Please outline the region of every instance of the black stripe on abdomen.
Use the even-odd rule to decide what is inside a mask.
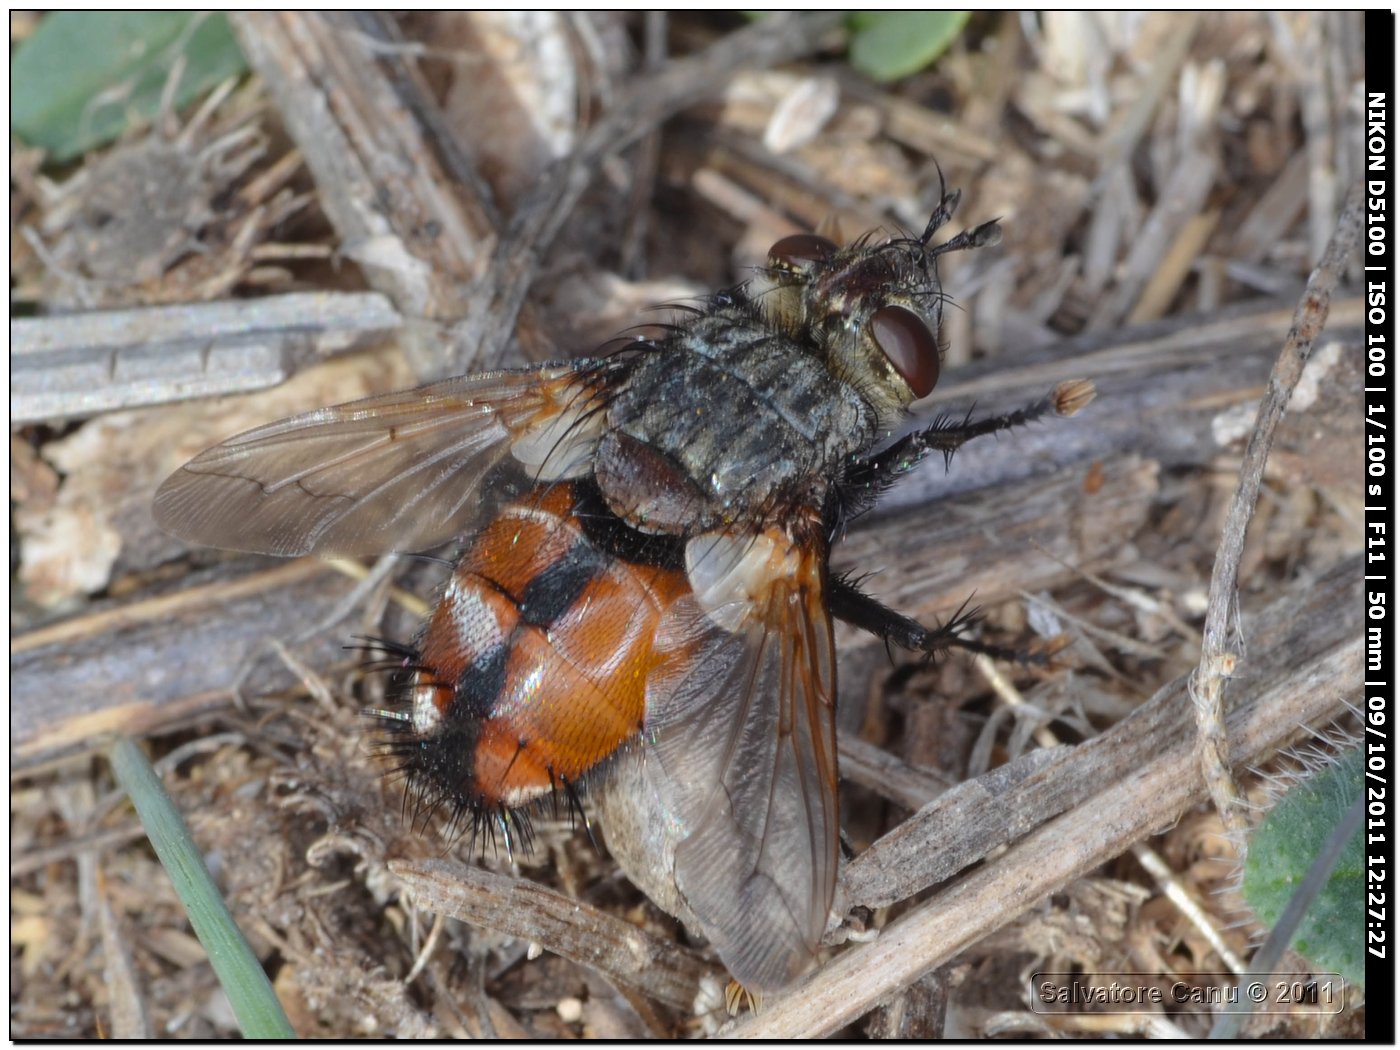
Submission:
[[[566,554],[530,580],[517,602],[522,623],[547,629],[573,606],[590,582],[604,573],[610,564],[609,559],[595,548],[586,538],[581,537],[570,548]]]

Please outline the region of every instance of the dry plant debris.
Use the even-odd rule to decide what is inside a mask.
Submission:
[[[488,22],[469,15],[245,17],[237,28],[258,73],[230,96],[124,140],[75,171],[54,174],[21,152],[11,162],[12,301],[33,313],[319,288],[378,288],[409,318],[400,347],[321,365],[271,394],[105,415],[64,429],[32,425],[11,436],[14,720],[11,807],[11,1036],[231,1036],[232,1019],[140,830],[90,749],[94,730],[138,704],[147,743],[302,1036],[637,1037],[728,1031],[723,976],[703,947],[643,898],[567,818],[540,820],[532,854],[486,854],[481,892],[515,894],[510,920],[465,922],[428,911],[425,877],[468,861],[467,846],[413,826],[365,746],[360,710],[380,686],[337,648],[356,634],[408,637],[414,620],[379,584],[338,624],[316,624],[350,585],[298,615],[315,574],[180,549],[141,513],[157,481],[186,454],[242,426],[423,375],[490,345],[537,358],[589,351],[650,303],[736,282],[777,236],[835,221],[843,232],[922,225],[943,176],[963,191],[962,222],[1002,215],[1003,248],[952,260],[943,410],[994,409],[1073,374],[1095,378],[1101,396],[1081,421],[1019,433],[912,481],[886,515],[838,547],[840,567],[871,571],[874,592],[920,618],[948,617],[974,589],[996,640],[1068,640],[1051,668],[1000,667],[1011,693],[964,659],[892,666],[880,647],[842,633],[840,724],[852,915],[812,987],[866,1005],[849,1017],[798,997],[736,1022],[750,1033],[1204,1035],[1206,1015],[1031,1015],[1022,978],[1033,969],[1224,970],[1259,940],[1232,891],[1236,856],[1214,810],[1195,802],[1167,828],[1118,823],[1116,781],[1086,783],[1075,762],[1108,749],[1043,744],[1127,738],[1160,690],[1195,667],[1211,566],[1254,412],[1296,301],[1358,175],[1361,17],[1351,12],[981,14],[937,66],[882,90],[851,73],[827,29],[707,66],[735,28],[705,16],[554,15]],[[1361,537],[1358,495],[1336,479],[1360,474],[1356,398],[1360,320],[1344,271],[1329,320],[1282,422],[1239,563],[1239,605],[1247,644],[1281,600],[1341,602]],[[1057,812],[1103,832],[1083,868],[984,927],[941,901],[1016,899],[992,877],[1052,834]],[[1335,610],[1321,605],[1289,627],[1293,657],[1245,650],[1277,696],[1318,667],[1346,667]],[[286,95],[298,48],[332,48],[319,70],[362,83],[333,140],[297,130],[308,111]],[[976,934],[907,976],[872,963],[907,933],[959,921]],[[1273,1015],[1247,1030],[1252,1035],[1344,1037],[1364,1032],[1364,1007],[1335,1016]],[[192,699],[184,675],[218,650],[243,676]],[[627,971],[619,922],[666,963],[651,974]],[[430,598],[441,567],[408,563],[397,584]],[[1019,800],[1014,830],[977,796],[995,783]],[[1345,674],[1308,717],[1346,724]],[[108,689],[77,676],[74,653],[109,656]],[[212,625],[191,655],[170,625],[191,612]],[[197,597],[238,589],[238,630]],[[1193,744],[1183,698],[1179,723],[1152,723],[1172,746]],[[528,123],[471,89],[489,79],[493,98],[530,99]],[[1232,742],[1256,739],[1249,708],[1232,715]],[[1142,849],[1164,862],[1169,879],[1146,872]],[[1168,893],[1169,884],[1200,908],[1194,920]],[[258,622],[282,647],[246,641]]]
[[[276,243],[271,236],[311,203],[311,197],[291,187],[301,165],[294,149],[270,160],[268,135],[260,128],[265,103],[257,91],[237,91],[231,80],[212,93],[183,125],[164,107],[152,127],[134,127],[114,147],[98,152],[60,182],[21,170],[16,181],[37,196],[38,220],[16,230],[32,249],[34,266],[21,267],[15,275],[20,298],[37,300],[53,311],[201,301],[225,296],[241,285],[275,290],[290,285],[293,275],[273,262],[289,257],[329,255],[325,246]]]

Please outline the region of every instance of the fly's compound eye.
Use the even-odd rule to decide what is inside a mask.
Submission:
[[[888,305],[876,310],[869,322],[869,332],[875,343],[896,371],[910,387],[916,399],[925,397],[932,391],[938,380],[940,367],[938,346],[935,337],[923,320],[912,311],[898,305]]]
[[[781,238],[772,245],[768,254],[771,267],[802,273],[810,271],[816,264],[824,261],[838,250],[838,245],[826,238],[812,233],[798,233]]]

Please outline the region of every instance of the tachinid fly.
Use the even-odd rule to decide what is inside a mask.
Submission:
[[[740,984],[759,990],[783,988],[813,966],[832,902],[839,861],[833,615],[920,652],[966,644],[954,626],[925,630],[828,572],[829,544],[890,485],[931,453],[949,455],[966,441],[1049,414],[1072,415],[1094,395],[1089,382],[1064,382],[1039,403],[1000,417],[941,422],[895,439],[909,405],[937,384],[943,294],[935,268],[939,255],[999,240],[994,221],[934,245],[958,198],[948,193],[919,237],[863,238],[845,247],[812,233],[781,238],[754,279],[682,311],[666,333],[607,356],[457,378],[300,415],[241,434],[199,455],[165,482],[154,499],[158,524],[188,542],[277,555],[365,555],[462,542],[462,553],[429,620],[403,660],[401,708],[387,718],[388,748],[417,796],[457,820],[496,821],[507,834],[519,808],[603,775],[624,756],[639,811],[660,839],[636,881],[707,937]]]

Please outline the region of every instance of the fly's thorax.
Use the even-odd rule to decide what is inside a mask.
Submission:
[[[640,360],[626,387],[611,400],[595,464],[595,477],[611,510],[633,526],[647,532],[691,535],[715,527],[762,520],[789,505],[819,505],[849,456],[869,446],[878,432],[878,416],[857,390],[829,369],[824,357],[789,333],[769,326],[751,303],[734,301],[695,318],[651,355]]]

